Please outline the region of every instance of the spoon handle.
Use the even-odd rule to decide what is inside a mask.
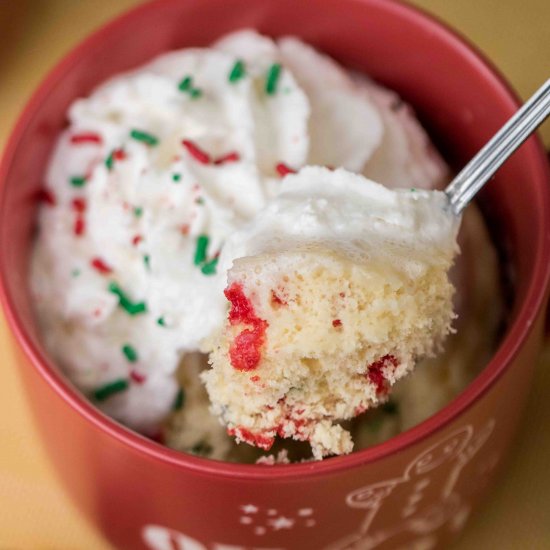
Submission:
[[[474,196],[508,158],[538,127],[550,114],[550,78],[536,92],[461,171],[448,186],[445,191],[452,210],[456,215],[460,214]]]

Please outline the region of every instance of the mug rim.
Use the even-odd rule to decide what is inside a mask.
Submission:
[[[133,452],[144,455],[156,461],[208,476],[267,481],[286,480],[330,474],[371,463],[394,454],[420,442],[448,424],[486,393],[507,369],[517,354],[530,332],[533,322],[545,301],[550,275],[550,215],[542,215],[539,220],[541,230],[535,253],[534,266],[523,303],[519,307],[515,321],[511,324],[493,356],[479,375],[453,400],[429,418],[407,430],[379,444],[328,460],[266,467],[253,464],[239,464],[198,457],[175,450],[155,442],[120,424],[103,413],[87,400],[33,342],[7,290],[6,279],[6,266],[0,264],[0,301],[3,305],[7,323],[15,339],[38,373],[57,395],[96,429],[126,446]],[[80,59],[83,53],[92,48],[106,36],[143,13],[181,0],[150,0],[125,12],[99,27],[73,48],[48,72],[27,102],[8,138],[0,164],[0,214],[4,206],[5,186],[12,160],[30,122],[55,85]],[[421,28],[429,29],[439,41],[452,45],[458,56],[465,58],[490,82],[494,92],[515,110],[521,105],[519,98],[497,68],[467,39],[440,19],[422,9],[397,0],[345,0],[350,3],[370,4],[384,7],[387,11],[404,12]],[[524,146],[529,150],[542,213],[550,213],[550,172],[542,144],[538,136],[532,136]]]

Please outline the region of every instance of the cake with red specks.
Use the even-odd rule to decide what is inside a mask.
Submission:
[[[343,429],[350,432],[354,452],[379,443],[419,423],[438,411],[456,396],[480,371],[490,358],[502,312],[502,301],[498,284],[498,260],[479,212],[471,207],[464,216],[459,237],[461,253],[451,271],[451,277],[459,292],[454,295],[455,309],[461,313],[454,321],[455,331],[445,339],[443,351],[435,357],[420,359],[415,367],[413,375],[402,378],[392,388],[391,396],[380,406],[368,410],[351,420],[341,422]],[[210,423],[208,433],[203,433],[200,446],[194,442],[189,429],[183,429],[182,423],[193,417],[204,419],[209,418],[209,398],[202,384],[186,385],[186,396],[191,392],[192,406],[175,411],[166,424],[167,444],[179,450],[196,453],[197,449],[208,449],[210,457],[237,462],[256,462],[266,465],[304,460],[311,456],[310,444],[277,436],[269,452],[247,444],[235,444],[234,440],[218,422]],[[196,373],[208,371],[207,355],[194,356]],[[189,372],[189,366],[183,363],[180,372]],[[281,297],[277,296],[274,303],[283,304]]]
[[[454,317],[452,298],[454,291],[448,274],[458,249],[456,238],[460,220],[446,209],[446,198],[441,191],[393,190],[341,169],[335,171],[311,166],[283,180],[280,193],[255,221],[229,237],[219,262],[222,267],[231,259],[225,295],[230,305],[226,326],[210,343],[212,368],[202,374],[215,412],[228,427],[229,432],[239,440],[269,450],[276,436],[310,441],[315,458],[352,451],[351,435],[339,424],[385,402],[394,383],[413,369],[418,359],[434,356],[442,347]]]

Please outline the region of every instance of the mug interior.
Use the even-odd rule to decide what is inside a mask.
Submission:
[[[88,95],[94,87],[109,77],[138,66],[164,51],[193,46],[206,46],[225,33],[249,26],[271,36],[296,35],[350,68],[359,70],[400,94],[414,109],[447,161],[456,169],[465,163],[517,109],[517,99],[495,70],[456,35],[416,9],[386,0],[255,0],[164,0],[141,6],[110,24],[79,46],[50,73],[25,110],[7,146],[0,172],[0,290],[11,327],[34,364],[63,397],[91,419],[104,427],[115,424],[76,394],[53,365],[40,342],[27,283],[30,252],[34,234],[38,192],[56,137],[66,124],[66,109],[75,98]],[[499,245],[505,252],[513,278],[513,309],[508,328],[493,360],[457,401],[417,427],[375,447],[313,466],[324,470],[377,458],[426,435],[464,409],[494,381],[517,351],[544,299],[550,261],[548,169],[540,143],[532,137],[484,189],[479,200]],[[189,457],[149,442],[122,427],[112,432],[130,443],[182,463],[209,462],[213,470],[252,468],[246,465],[230,465]],[[305,465],[284,466],[302,472]]]

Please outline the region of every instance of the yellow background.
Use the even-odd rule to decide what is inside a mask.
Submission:
[[[6,322],[0,312],[0,550],[113,550],[80,515],[58,484],[36,437],[8,343]],[[472,521],[455,550],[484,549],[550,549],[550,348],[539,363],[524,430],[517,442],[508,469],[486,505]],[[0,145],[4,144],[11,126],[32,91],[54,63],[85,36],[110,18],[139,2],[132,0],[0,0]],[[525,98],[550,75],[550,0],[415,0],[417,4],[440,16],[476,43],[500,68]],[[544,142],[550,147],[550,123],[543,127]]]

